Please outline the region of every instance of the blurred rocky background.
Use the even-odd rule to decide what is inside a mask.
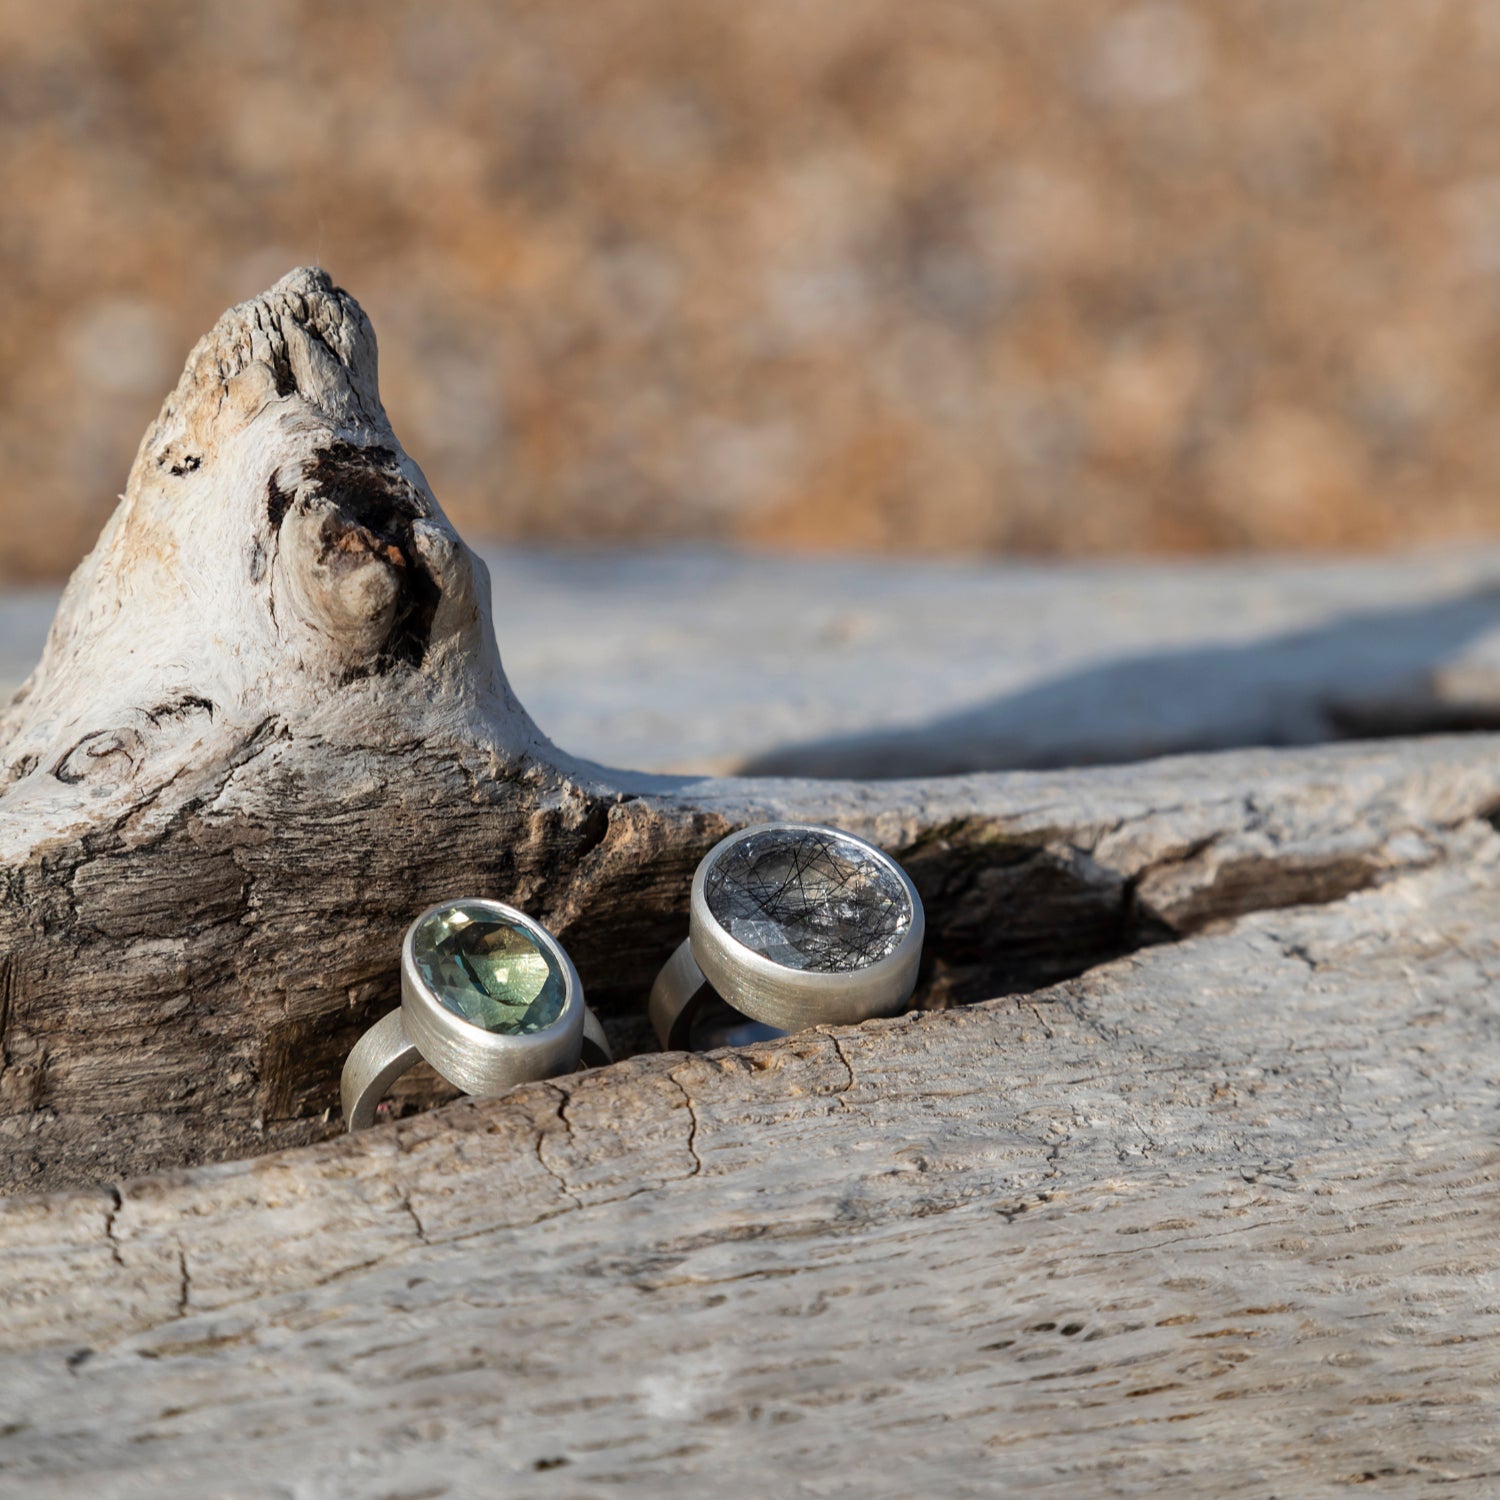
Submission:
[[[571,0],[0,1],[0,579],[57,577],[88,547],[122,486],[133,450],[192,343],[222,310],[301,262],[320,262],[362,300],[378,328],[391,419],[461,528],[477,537],[640,542],[692,537],[793,547],[1013,554],[1362,547],[1493,532],[1500,523],[1500,4],[1492,0],[1247,0],[1231,5],[1165,0]]]

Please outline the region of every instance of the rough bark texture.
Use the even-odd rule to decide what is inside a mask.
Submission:
[[[219,324],[146,440],[121,512],[70,588],[40,670],[0,726],[0,1125],[10,1185],[52,1189],[0,1202],[0,1486],[30,1495],[727,1494],[1204,1493],[1251,1496],[1494,1484],[1499,1253],[1495,1236],[1497,743],[1482,736],[1191,757],[1130,767],[873,784],[642,779],[570,761],[546,742],[510,695],[489,634],[484,578],[384,425],[363,316],[318,273],[299,272]],[[918,1014],[707,1057],[656,1054],[330,1141],[337,1069],[356,1032],[394,1000],[392,953],[408,916],[438,895],[479,891],[519,901],[559,931],[622,1042],[637,1040],[644,984],[684,931],[687,881],[701,852],[728,828],[767,814],[840,822],[896,850],[924,894],[930,940]]]

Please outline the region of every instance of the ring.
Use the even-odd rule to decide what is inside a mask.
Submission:
[[[570,957],[549,931],[523,913],[495,900],[467,898],[442,902],[422,914],[408,928],[402,948],[402,1004],[362,1035],[346,1059],[341,1082],[343,1114],[350,1132],[374,1125],[377,1106],[395,1079],[423,1058],[451,1085],[476,1097],[492,1097],[517,1084],[555,1076],[613,1059],[598,1017],[585,1005],[581,983]]]
[[[744,829],[719,842],[700,862],[691,886],[689,935],[660,971],[650,995],[649,1015],[661,1045],[670,1050],[703,1050],[713,1045],[738,1044],[823,1023],[848,1023],[901,1011],[914,991],[924,932],[923,907],[914,886],[898,864],[878,848],[841,830],[814,825],[764,824]]]

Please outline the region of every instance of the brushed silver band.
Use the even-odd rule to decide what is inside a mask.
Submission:
[[[361,1036],[346,1060],[341,1079],[341,1099],[346,1128],[351,1132],[371,1127],[374,1123],[377,1106],[393,1082],[421,1058],[420,1050],[406,1036],[401,1009],[389,1013]]]
[[[850,1023],[903,1010],[915,988],[924,934],[924,918],[920,898],[905,871],[884,852],[846,832],[817,825],[763,824],[740,830],[711,849],[696,869],[690,895],[689,934],[656,976],[647,1009],[660,1045],[669,1050],[689,1050],[694,1017],[706,997],[715,994],[740,1015],[785,1033],[824,1023]],[[890,955],[864,968],[828,973],[788,968],[738,943],[715,919],[706,900],[705,878],[717,859],[740,840],[779,830],[820,832],[861,845],[899,877],[911,905],[911,919],[905,935]]]
[[[401,1008],[387,1014],[362,1035],[346,1059],[341,1082],[342,1107],[347,1129],[352,1132],[374,1126],[378,1105],[396,1079],[415,1065],[423,1055],[407,1034]],[[591,1008],[584,1006],[583,1046],[579,1061],[586,1067],[600,1066],[612,1062],[612,1053],[602,1025]],[[485,1097],[518,1083],[534,1081],[538,1076],[528,1065],[530,1060],[522,1056],[516,1075],[510,1082],[486,1092]]]
[[[664,1050],[688,1050],[695,1001],[709,994],[705,978],[693,955],[690,939],[684,939],[659,973],[653,985],[648,1002],[649,1018],[659,1042]]]

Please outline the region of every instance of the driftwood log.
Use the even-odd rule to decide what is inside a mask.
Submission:
[[[1484,735],[1187,757],[1130,767],[879,783],[647,779],[572,761],[544,740],[509,691],[490,635],[485,580],[384,421],[364,316],[319,273],[299,272],[220,321],[144,442],[121,510],[70,586],[37,674],[0,723],[0,1127],[13,1195],[0,1206],[0,1489],[26,1495],[910,1494],[1326,1494],[1357,1483],[1388,1494],[1496,1485],[1500,1316],[1495,1136],[1499,745]],[[764,815],[816,816],[876,837],[909,867],[929,909],[925,1013],[704,1057],[652,1053],[485,1103],[453,1102],[356,1139],[327,1139],[343,1051],[396,994],[391,954],[411,913],[454,891],[501,894],[559,931],[620,1041],[639,1044],[643,988],[682,933],[692,866],[722,831]]]
[[[476,548],[490,574],[494,625],[511,685],[550,739],[595,762],[677,774],[886,778],[1131,762],[1170,754],[1500,727],[1500,546],[1471,544],[1389,557],[1166,559],[1091,564],[817,557],[677,546],[594,554],[509,543]],[[0,700],[7,699],[37,661],[58,601],[51,589],[0,593]]]

